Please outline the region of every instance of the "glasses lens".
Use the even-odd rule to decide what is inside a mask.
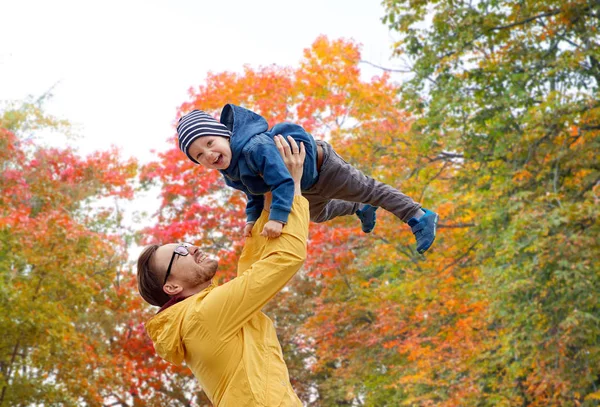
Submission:
[[[180,245],[175,248],[175,253],[176,253],[182,256],[185,256],[189,254],[188,247],[190,246],[186,245]]]

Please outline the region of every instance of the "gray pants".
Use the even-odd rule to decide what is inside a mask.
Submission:
[[[319,223],[324,222],[339,216],[352,215],[364,204],[381,207],[390,212],[403,221],[406,222],[415,215],[421,206],[406,195],[388,185],[377,181],[365,175],[342,159],[333,149],[331,145],[321,140],[315,142],[322,147],[324,154],[318,180],[309,190],[303,191],[303,195],[310,203],[310,217],[312,221]]]

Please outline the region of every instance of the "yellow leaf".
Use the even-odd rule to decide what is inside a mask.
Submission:
[[[586,396],[585,399],[586,401],[591,400],[600,400],[600,391],[599,391],[592,393]]]

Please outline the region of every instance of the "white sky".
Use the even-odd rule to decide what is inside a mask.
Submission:
[[[20,100],[30,95],[39,96],[54,86],[54,96],[46,106],[48,111],[73,123],[81,137],[78,141],[81,153],[107,149],[112,143],[121,148],[124,157],[135,156],[143,163],[153,159],[152,149],[161,151],[167,148],[166,139],[172,135],[176,107],[188,99],[187,90],[202,83],[208,71],[240,71],[246,63],[252,66],[275,64],[283,66],[295,65],[301,60],[303,49],[308,48],[320,33],[332,38],[352,38],[363,44],[363,59],[388,67],[392,38],[380,20],[384,12],[379,0],[233,0],[229,1],[177,0],[170,1],[114,0],[103,1],[37,0],[0,0],[0,100]],[[377,70],[363,64],[363,71],[369,75],[378,74]]]

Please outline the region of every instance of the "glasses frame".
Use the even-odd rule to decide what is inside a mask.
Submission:
[[[173,253],[169,264],[167,269],[163,283],[163,287],[165,285],[169,276],[170,276],[171,270],[172,265],[176,255],[182,256],[186,256],[190,254],[188,248],[192,246],[192,244],[190,243],[185,242],[177,245],[173,251]]]

